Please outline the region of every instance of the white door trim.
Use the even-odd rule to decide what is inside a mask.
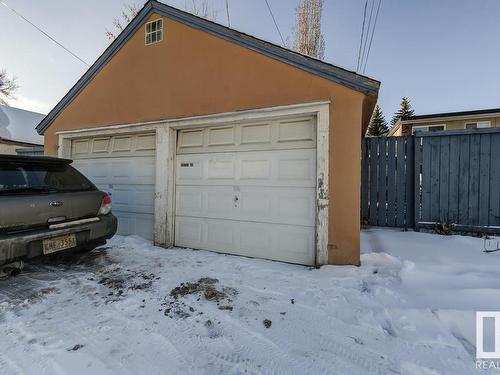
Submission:
[[[110,134],[131,133],[140,133],[150,131],[156,131],[156,171],[155,206],[155,244],[165,247],[173,246],[174,241],[174,234],[175,180],[174,166],[176,154],[176,146],[177,130],[196,127],[207,127],[288,116],[311,115],[316,117],[317,129],[316,152],[317,158],[316,169],[316,266],[328,264],[328,218],[329,196],[329,154],[330,102],[325,100],[320,102],[296,104],[292,105],[257,109],[167,120],[82,129],[57,132],[59,140],[58,156],[69,158],[71,154],[71,140],[75,138]]]

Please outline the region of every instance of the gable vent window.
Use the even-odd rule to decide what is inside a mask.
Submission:
[[[163,23],[161,18],[157,20],[146,23],[145,28],[145,44],[148,45],[160,42],[163,38]]]

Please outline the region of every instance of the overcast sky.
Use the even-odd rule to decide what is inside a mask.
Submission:
[[[500,107],[500,0],[383,0],[365,74],[382,82],[379,101],[388,121],[396,109],[402,96],[409,96],[417,114],[448,111]],[[18,92],[18,101],[12,104],[26,109],[47,113],[62,97],[88,68],[25,22],[0,5],[0,66],[16,76],[21,87]],[[113,18],[119,15],[126,0],[86,0],[82,1],[52,0],[2,0],[41,27],[89,63],[94,62],[110,42],[105,35],[106,28],[111,28]],[[326,41],[326,61],[351,70],[356,70],[360,35],[365,0],[324,0],[323,29]],[[264,0],[229,0],[231,27],[256,36],[280,44],[280,39],[269,14]],[[269,0],[282,33],[286,37],[291,35],[294,21],[294,11],[298,0]],[[218,11],[218,22],[225,24],[224,0],[209,0]],[[163,2],[184,9],[192,0],[170,0]],[[141,0],[129,1],[142,4]]]

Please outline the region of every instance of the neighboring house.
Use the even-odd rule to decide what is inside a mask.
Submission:
[[[39,133],[45,135],[45,154],[73,158],[76,166],[102,189],[112,194],[114,212],[119,220],[119,234],[139,234],[161,246],[180,246],[310,265],[334,264],[360,264],[360,146],[376,102],[380,83],[375,80],[278,46],[155,1],[148,1],[139,13],[75,85],[37,127]]]
[[[404,120],[399,120],[389,132],[389,136],[411,135],[416,131],[434,131],[453,130],[496,127],[500,127],[500,107],[494,109],[490,109],[432,114],[412,116]]]
[[[29,150],[29,154],[43,154],[43,137],[36,132],[35,128],[44,117],[45,115],[8,106],[0,105],[0,154],[13,154],[20,153],[27,154]]]

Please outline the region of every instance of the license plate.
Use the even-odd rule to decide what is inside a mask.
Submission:
[[[48,254],[78,246],[77,245],[76,238],[76,234],[70,234],[68,235],[62,236],[43,240],[43,253]]]

